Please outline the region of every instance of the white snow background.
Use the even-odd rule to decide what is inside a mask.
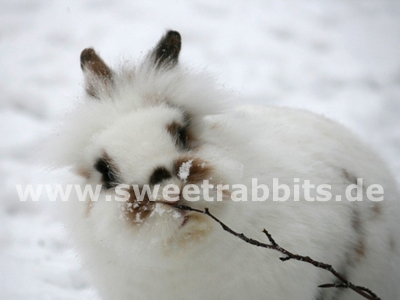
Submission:
[[[52,182],[51,175],[45,172],[38,162],[34,151],[52,131],[61,117],[76,104],[79,95],[83,90],[83,80],[79,64],[79,56],[82,49],[92,45],[110,65],[129,59],[143,56],[158,40],[167,28],[177,30],[182,34],[183,45],[180,59],[181,63],[200,68],[204,67],[221,81],[229,92],[233,92],[244,103],[260,103],[305,108],[325,115],[347,125],[384,157],[399,181],[400,175],[400,4],[398,0],[272,0],[132,1],[57,1],[1,0],[0,5],[0,290],[0,299],[12,300],[49,299],[97,299],[80,267],[80,262],[61,223],[54,217],[53,206],[44,196],[38,202],[18,200],[15,184],[34,184]]]

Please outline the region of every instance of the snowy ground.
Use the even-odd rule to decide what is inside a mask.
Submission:
[[[183,38],[182,63],[206,68],[224,82],[227,90],[232,91],[245,103],[261,103],[302,107],[324,114],[349,126],[382,155],[400,181],[400,24],[400,2],[396,0],[321,0],[185,1],[84,1],[80,0],[58,1],[2,0],[0,4],[0,286],[0,299],[96,299],[80,269],[79,261],[69,242],[69,238],[54,215],[52,205],[43,198],[38,202],[19,202],[14,184],[45,183],[53,179],[45,172],[41,171],[34,151],[49,134],[61,115],[73,106],[82,88],[82,78],[79,63],[80,50],[88,46],[94,46],[106,61],[117,63],[123,59],[140,57],[153,45],[167,28],[180,31]]]

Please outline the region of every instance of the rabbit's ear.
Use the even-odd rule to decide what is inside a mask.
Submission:
[[[83,71],[85,77],[86,85],[86,90],[88,94],[96,98],[100,98],[99,97],[100,88],[102,90],[106,89],[107,90],[111,87],[112,83],[112,71],[105,63],[96,53],[93,48],[85,48],[81,53],[80,59],[81,67]]]
[[[157,68],[172,68],[178,63],[178,59],[181,48],[181,37],[179,32],[170,30],[162,37],[152,52],[151,57],[153,61]]]

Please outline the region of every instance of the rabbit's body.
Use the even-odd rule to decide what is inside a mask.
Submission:
[[[384,299],[397,299],[395,265],[399,253],[396,240],[394,209],[398,206],[399,197],[394,180],[380,159],[343,127],[327,119],[305,111],[284,108],[262,107],[241,107],[229,113],[221,113],[220,95],[199,75],[190,75],[176,66],[179,35],[169,31],[140,67],[114,73],[93,53],[82,57],[89,93],[92,97],[71,120],[59,140],[61,164],[71,165],[82,178],[82,186],[103,183],[103,188],[98,201],[72,199],[68,204],[68,220],[95,286],[103,299],[305,299],[361,299],[352,290],[320,289],[318,285],[337,281],[330,273],[298,261],[281,262],[279,252],[249,245],[224,231],[210,217],[193,212],[183,211],[173,205],[181,204],[200,209],[209,208],[212,213],[233,229],[264,242],[269,242],[261,230],[265,227],[280,245],[288,250],[333,265],[341,274],[354,283],[371,289]],[[130,188],[128,201],[107,201],[116,195],[115,184],[162,186],[174,184],[181,188],[188,184],[201,185],[205,179],[214,185],[229,185],[225,192],[210,188],[208,195],[215,201],[208,201],[202,193],[200,201],[188,202],[179,195],[179,201],[167,204],[162,201],[137,203]],[[357,178],[363,178],[362,201],[348,201],[344,192],[348,186],[357,183]],[[251,188],[253,178],[270,188],[270,197],[264,201],[253,201],[256,193]],[[370,201],[365,194],[371,184],[380,184],[384,191],[384,201]],[[291,189],[289,198],[283,202],[283,187],[278,194],[273,194],[274,178]],[[232,196],[238,189],[235,184],[247,186],[247,201],[235,201]],[[324,202],[323,192],[315,187],[322,184],[329,184],[333,199]],[[301,187],[306,180],[315,185],[309,196]],[[222,201],[216,201],[218,195],[222,195]],[[296,184],[300,192],[294,193]]]

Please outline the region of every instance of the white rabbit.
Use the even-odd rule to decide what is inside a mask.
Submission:
[[[108,67],[92,49],[85,49],[80,58],[85,78],[87,99],[70,117],[56,139],[53,151],[60,166],[70,166],[79,177],[81,187],[103,184],[98,199],[87,195],[83,202],[74,196],[68,202],[66,212],[69,227],[94,285],[102,299],[269,299],[290,300],[363,299],[359,294],[347,289],[322,289],[317,286],[338,281],[330,273],[305,263],[292,260],[281,262],[282,253],[247,244],[226,232],[208,216],[195,212],[178,209],[179,204],[202,210],[206,208],[233,229],[264,242],[269,242],[261,230],[265,227],[281,246],[291,251],[332,265],[344,276],[355,284],[367,287],[386,300],[399,299],[396,289],[399,279],[396,274],[398,249],[395,212],[400,199],[394,180],[382,161],[345,128],[325,118],[303,110],[269,107],[242,107],[226,110],[227,96],[216,88],[209,77],[186,70],[177,63],[182,42],[179,32],[168,31],[140,65],[124,66],[115,71]],[[165,188],[169,183],[180,189],[168,195],[160,192],[139,201],[133,186],[143,193],[145,186]],[[189,185],[200,187],[200,201],[186,197],[182,190]],[[307,191],[301,186],[307,180],[316,187],[322,184],[329,185]],[[362,178],[358,185],[362,201],[354,201],[357,178]],[[269,197],[264,201],[253,201],[267,195],[261,184],[269,187]],[[279,190],[273,194],[274,178],[278,180]],[[284,183],[290,188],[290,197],[284,202],[286,193]],[[353,194],[345,196],[347,186],[352,186]],[[259,186],[257,190],[251,187],[255,177]],[[367,200],[367,193],[372,191],[375,198]],[[118,189],[119,184],[130,185],[128,189]],[[208,189],[203,180],[214,186]],[[327,190],[334,198],[328,199]]]

